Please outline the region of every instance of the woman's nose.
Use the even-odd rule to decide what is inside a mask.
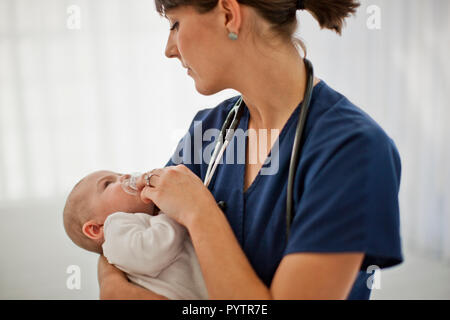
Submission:
[[[170,34],[166,45],[165,52],[166,57],[170,58],[174,58],[179,57],[179,54],[177,46],[172,34]]]

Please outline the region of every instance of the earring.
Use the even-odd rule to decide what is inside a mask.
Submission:
[[[237,34],[233,32],[229,32],[228,36],[229,38],[230,39],[234,41],[238,39],[238,35]]]

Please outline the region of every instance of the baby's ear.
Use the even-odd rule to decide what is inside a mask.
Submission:
[[[82,232],[89,238],[95,240],[101,239],[103,236],[103,225],[98,224],[96,221],[92,220],[85,222],[82,228]]]

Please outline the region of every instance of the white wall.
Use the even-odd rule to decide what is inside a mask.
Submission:
[[[0,249],[1,255],[0,298],[97,298],[96,257],[73,246],[62,229],[61,212],[65,197],[73,185],[87,173],[102,168],[125,172],[148,170],[165,164],[197,110],[215,105],[235,93],[230,90],[208,97],[199,95],[178,61],[165,58],[164,49],[169,23],[157,15],[150,0],[0,0]],[[450,50],[449,31],[450,3],[446,0],[365,0],[355,18],[350,18],[342,37],[320,29],[308,13],[301,13],[299,33],[308,46],[308,57],[313,61],[317,75],[360,106],[379,122],[396,143],[402,156],[401,219],[406,261],[404,265],[383,272],[386,286],[373,294],[374,298],[450,298],[448,276],[450,272],[450,150],[449,145],[450,131],[445,121],[449,119],[450,64],[447,57]],[[81,291],[70,291],[65,287],[67,265],[80,265],[83,274]],[[75,5],[81,9],[81,30],[67,29],[67,7]],[[371,30],[365,25],[370,16],[366,10],[371,4],[381,8],[381,30]]]

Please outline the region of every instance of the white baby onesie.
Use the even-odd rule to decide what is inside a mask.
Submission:
[[[104,224],[104,234],[103,253],[107,260],[126,273],[130,281],[170,299],[208,299],[207,291],[196,254],[186,228],[162,213],[156,216],[142,213],[128,213],[118,212],[108,216]]]

